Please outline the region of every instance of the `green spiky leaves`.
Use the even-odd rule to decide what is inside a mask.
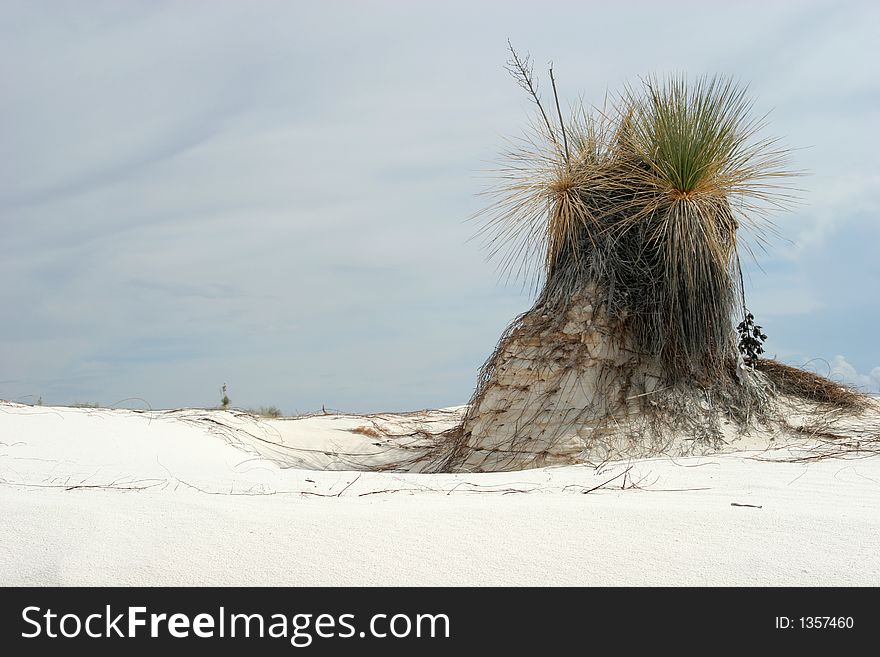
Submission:
[[[681,76],[664,81],[648,80],[642,93],[627,92],[625,103],[632,119],[628,125],[627,140],[643,161],[650,165],[651,173],[657,177],[657,182],[683,195],[699,191],[702,187],[716,185],[727,171],[736,165],[743,141],[749,132],[748,114],[749,106],[744,89],[737,89],[730,80],[702,78],[690,87]]]

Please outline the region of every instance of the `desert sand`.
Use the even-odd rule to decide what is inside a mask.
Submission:
[[[406,451],[386,434],[422,427],[434,432],[454,425],[464,408],[375,416],[325,414],[293,419],[264,419],[237,412],[209,410],[147,411],[30,406],[0,401],[0,585],[880,585],[880,456],[859,456],[792,463],[804,445],[754,449],[744,444],[731,453],[674,459],[665,457],[492,473],[434,474],[376,471]]]

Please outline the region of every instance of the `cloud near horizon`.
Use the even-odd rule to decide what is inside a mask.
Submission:
[[[876,367],[866,374],[859,373],[854,366],[847,361],[843,355],[837,355],[832,360],[830,364],[830,377],[834,380],[838,380],[842,382],[855,387],[866,392],[876,393],[880,393],[880,367]]]

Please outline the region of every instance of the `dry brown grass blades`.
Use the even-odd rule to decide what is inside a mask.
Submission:
[[[773,385],[778,393],[820,404],[826,404],[836,408],[858,410],[866,406],[868,398],[852,388],[840,383],[835,382],[817,374],[784,364],[772,359],[758,359],[755,364],[755,368],[764,373]]]

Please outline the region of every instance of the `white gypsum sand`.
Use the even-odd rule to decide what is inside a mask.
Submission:
[[[464,408],[381,416],[319,415],[296,419],[260,419],[234,412],[197,410],[136,412],[124,410],[34,407],[0,401],[0,585],[879,585],[880,577],[880,455],[792,463],[779,460],[808,450],[809,444],[761,450],[743,442],[737,452],[675,459],[665,457],[492,473],[430,474],[375,471],[408,455],[406,441],[387,436],[423,428],[435,432],[455,425]]]

